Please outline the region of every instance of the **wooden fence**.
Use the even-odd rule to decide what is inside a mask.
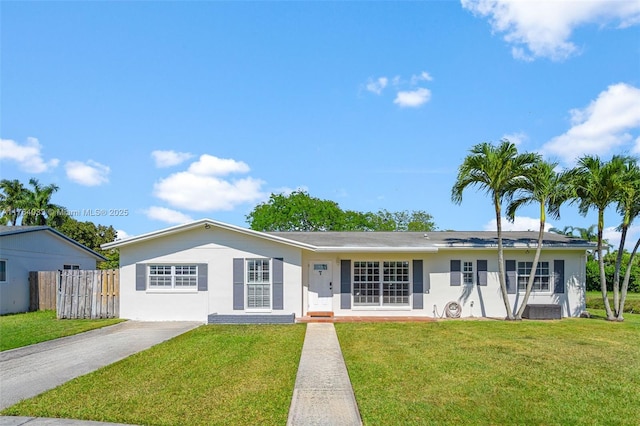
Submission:
[[[32,291],[31,302],[32,309],[56,309],[58,318],[117,318],[119,314],[119,270],[65,270],[64,271],[30,272],[30,283]],[[51,304],[51,299],[55,300],[55,306]],[[53,292],[55,298],[50,297]]]

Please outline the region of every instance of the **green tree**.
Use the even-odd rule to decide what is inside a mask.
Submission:
[[[607,295],[607,288],[603,254],[604,211],[618,200],[621,189],[624,185],[623,180],[625,165],[628,161],[627,157],[615,156],[608,162],[603,161],[597,156],[588,156],[579,159],[576,167],[569,172],[571,177],[571,184],[573,188],[572,202],[577,202],[579,211],[585,217],[591,209],[595,209],[598,215],[597,230],[597,255],[599,262],[601,290],[606,313],[608,320],[615,320],[616,318],[611,308]]]
[[[502,206],[505,201],[509,201],[515,192],[520,189],[532,166],[539,162],[540,156],[532,153],[519,154],[515,145],[507,140],[503,140],[498,146],[488,143],[480,143],[471,148],[470,153],[459,167],[457,178],[452,190],[452,201],[457,204],[461,204],[463,191],[470,186],[483,190],[491,197],[495,212],[497,227],[499,275],[500,287],[508,319],[515,319],[509,302],[506,284],[502,235]]]
[[[116,249],[105,251],[101,249],[101,245],[115,240],[117,236],[117,231],[111,226],[97,225],[89,221],[79,221],[69,216],[62,216],[60,222],[52,227],[72,239],[94,251],[105,256],[108,260],[99,264],[99,269],[109,269],[118,267],[119,259],[119,253]]]
[[[521,182],[517,195],[507,208],[507,217],[513,222],[516,211],[522,206],[534,203],[539,205],[540,222],[537,245],[524,296],[515,317],[517,320],[521,319],[532,290],[541,252],[545,229],[547,212],[555,219],[560,219],[560,205],[568,200],[569,195],[567,187],[568,175],[556,172],[557,163],[547,162],[540,159],[531,167],[529,172]]]
[[[2,194],[0,194],[0,208],[2,212],[2,216],[3,222],[11,226],[13,226],[17,224],[18,219],[22,214],[26,189],[20,181],[13,179],[15,180],[2,179],[0,182],[0,190],[2,190]]]
[[[640,169],[635,158],[628,158],[622,172],[621,180],[622,184],[619,190],[617,200],[617,211],[622,215],[622,222],[619,228],[621,232],[621,238],[616,261],[613,281],[614,307],[614,313],[618,321],[624,321],[623,313],[629,284],[629,275],[625,273],[625,279],[620,284],[620,276],[623,254],[629,227],[640,213]],[[628,264],[627,270],[629,270],[640,243],[640,238],[630,256],[631,258]]]
[[[262,231],[321,231],[334,230],[342,225],[344,218],[343,212],[336,202],[312,197],[305,191],[297,190],[288,195],[280,194],[272,194],[267,202],[258,205],[246,217],[251,229]]]
[[[22,221],[22,225],[52,225],[55,223],[48,223],[48,218],[51,218],[54,222],[60,220],[61,215],[55,213],[65,210],[61,206],[51,203],[51,199],[53,194],[59,190],[58,186],[51,184],[45,186],[41,185],[37,179],[33,178],[28,181],[33,189],[26,189],[24,197],[23,212],[24,216]]]

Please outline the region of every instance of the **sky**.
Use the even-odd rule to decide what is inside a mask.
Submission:
[[[51,202],[64,206],[78,219],[115,227],[124,238],[203,218],[247,227],[246,215],[272,194],[304,189],[312,196],[337,202],[343,210],[370,211],[422,210],[432,215],[439,230],[495,230],[495,217],[490,198],[470,187],[458,206],[450,199],[458,168],[474,144],[510,139],[521,152],[535,152],[567,169],[583,154],[598,155],[606,160],[615,154],[640,155],[640,1],[545,1],[463,0],[455,1],[340,2],[336,1],[187,2],[169,1],[102,2],[0,1],[0,178],[27,182],[31,178],[60,187]],[[549,227],[588,227],[598,222],[594,210],[583,218],[575,205],[563,205],[560,220],[549,220]],[[520,210],[514,224],[505,223],[505,229],[538,230],[538,208],[533,206]],[[606,237],[616,245],[619,216],[612,207],[605,213]],[[635,242],[640,235],[640,222],[630,231],[629,240]]]

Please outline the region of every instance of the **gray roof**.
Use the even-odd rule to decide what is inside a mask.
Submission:
[[[463,247],[468,248],[497,247],[497,233],[493,231],[452,231],[446,232],[437,231],[435,232],[267,232],[271,235],[319,247],[343,248],[347,247],[380,248],[452,248]],[[566,247],[590,249],[595,248],[595,243],[554,233],[544,233],[543,246],[550,247]],[[536,246],[539,232],[529,231],[507,231],[502,233],[504,247],[521,247]]]
[[[48,226],[8,226],[0,225],[0,237],[4,236],[27,233],[41,231],[46,231],[51,232],[81,249],[88,252],[99,260],[105,261],[107,259],[103,256],[60,232],[55,229]]]

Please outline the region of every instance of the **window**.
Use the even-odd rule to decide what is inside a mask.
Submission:
[[[193,289],[197,287],[197,265],[149,265],[149,289]]]
[[[466,284],[472,285],[473,283],[473,262],[466,261],[464,262],[463,263],[463,283]]]
[[[271,306],[271,300],[270,263],[269,259],[247,259],[247,281],[247,308],[252,309],[269,309]]]
[[[78,265],[64,264],[66,265],[63,265],[63,270],[79,270],[80,268],[80,266]]]
[[[409,261],[355,261],[353,273],[353,288],[354,306],[388,306],[409,305]],[[380,267],[382,263],[382,272]]]
[[[0,260],[0,282],[6,282],[7,280],[6,273],[6,269],[7,261],[5,260]]]
[[[532,291],[537,292],[550,291],[550,285],[549,262],[538,262],[533,285]],[[533,262],[518,262],[517,271],[518,291],[525,291],[532,268]]]

